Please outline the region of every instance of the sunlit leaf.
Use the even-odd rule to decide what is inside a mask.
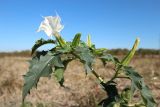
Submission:
[[[86,47],[77,47],[75,50],[76,54],[80,59],[82,62],[83,64],[84,62],[84,68],[85,66],[86,73],[92,71],[92,64],[94,60],[94,57],[90,50]]]
[[[45,76],[44,77],[50,76],[50,75],[52,72],[52,66],[51,68],[52,61],[54,58],[54,56],[46,55],[44,56],[40,56],[40,58],[35,57],[35,58],[32,59],[32,61],[30,61],[30,65],[29,70],[26,74],[25,76],[24,74],[24,79],[25,83],[24,81],[23,92],[22,96],[23,98],[23,102],[25,98],[28,93],[30,93],[31,88],[33,87],[37,87],[37,84],[40,78],[41,77]]]
[[[32,48],[31,56],[40,46],[47,44],[51,43],[49,44],[55,44],[56,42],[56,41],[49,39],[50,40],[45,40],[41,38],[42,39],[37,40],[33,47]]]

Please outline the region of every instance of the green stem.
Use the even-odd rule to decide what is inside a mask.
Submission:
[[[62,48],[65,48],[63,47],[67,44],[66,43],[62,37],[61,38],[60,34],[56,33],[55,34],[56,39]]]
[[[93,70],[92,71],[92,72],[97,79],[101,82],[105,83],[103,79]]]
[[[115,72],[114,76],[112,77],[110,81],[113,81],[116,77],[117,79],[117,77],[119,73],[120,68],[121,70],[122,65],[119,65],[116,71]]]

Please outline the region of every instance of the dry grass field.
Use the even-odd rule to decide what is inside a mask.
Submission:
[[[45,78],[41,78],[37,89],[32,89],[30,95],[28,95],[26,99],[26,103],[25,107],[96,107],[96,104],[101,100],[106,97],[105,93],[97,83],[96,79],[94,78],[92,74],[90,74],[87,76],[85,75],[84,70],[82,64],[76,61],[72,61],[68,66],[66,71],[65,74],[65,81],[64,86],[65,84],[66,88],[60,87],[59,85],[53,77],[50,78],[52,79]],[[7,56],[2,56],[4,57],[0,57],[0,107],[21,107],[22,95],[23,77],[22,77],[26,72],[28,68],[28,64],[27,60],[31,59],[29,57]],[[149,86],[156,100],[160,107],[160,56],[156,56],[148,57],[150,56],[146,57],[137,57],[133,59],[130,65],[134,66],[139,72],[139,73],[143,75],[144,79]],[[103,67],[101,62],[97,60],[95,64],[95,68],[98,73],[106,80],[113,75],[112,67],[111,65],[107,65]],[[121,84],[117,85],[120,90],[127,84],[126,80],[121,80],[123,81],[116,80]]]

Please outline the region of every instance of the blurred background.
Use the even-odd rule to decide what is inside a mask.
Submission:
[[[139,37],[141,42],[135,56],[130,64],[130,65],[135,67],[144,78],[144,79],[149,86],[156,100],[160,107],[160,95],[159,97],[160,89],[160,0],[95,0],[28,0],[0,0],[0,73],[0,103],[1,107],[21,107],[21,100],[23,80],[23,75],[28,71],[28,62],[31,58],[30,51],[36,40],[41,38],[48,39],[50,38],[43,32],[36,32],[44,16],[55,16],[57,12],[61,18],[64,28],[60,34],[68,41],[71,41],[76,33],[82,33],[82,40],[86,41],[87,35],[90,34],[93,42],[97,48],[107,48],[109,53],[121,58],[123,58],[131,48],[136,38]],[[38,89],[33,89],[26,100],[26,107],[93,107],[106,96],[102,89],[98,85],[91,73],[86,78],[83,66],[78,61],[72,61],[69,65],[65,74],[66,77],[65,84],[68,88],[67,89],[61,88],[54,78],[48,80],[48,78],[42,78],[38,85]],[[101,62],[97,60],[95,68],[100,75],[107,79],[113,75],[112,66],[109,64],[104,67]],[[41,50],[48,50],[53,45],[46,45],[39,49]],[[117,80],[121,84],[117,87],[121,90],[126,84]]]

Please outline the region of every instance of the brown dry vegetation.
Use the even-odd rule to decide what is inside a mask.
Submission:
[[[76,61],[72,61],[68,66],[66,71],[65,74],[65,81],[64,86],[65,84],[66,88],[63,88],[59,86],[59,85],[53,77],[51,79],[45,78],[41,78],[37,89],[32,89],[31,94],[27,96],[26,101],[28,105],[34,105],[34,107],[89,107],[95,107],[96,104],[101,100],[106,97],[105,93],[97,83],[96,79],[94,78],[92,74],[90,74],[87,76],[85,75],[84,70],[82,64]],[[24,75],[28,69],[28,65],[27,60],[31,59],[28,57],[5,56],[4,56],[0,58],[0,107],[20,107],[21,105],[22,93],[23,79],[22,75]],[[141,74],[142,74],[146,82],[149,86],[152,91],[154,96],[156,99],[157,103],[160,103],[160,60],[160,56],[153,56],[151,57],[137,57],[132,60],[131,65],[135,67],[139,72]],[[108,65],[107,64],[104,68],[101,63],[102,62],[98,61],[95,64],[95,68],[98,73],[104,78],[108,81],[108,78],[112,76],[113,74],[112,66]],[[120,90],[130,81],[122,80],[117,80],[119,84],[118,87]]]

